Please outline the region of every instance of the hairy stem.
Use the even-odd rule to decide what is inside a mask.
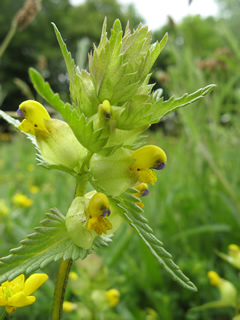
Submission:
[[[71,259],[64,261],[62,259],[60,266],[57,279],[54,296],[51,314],[51,320],[59,320],[61,319],[62,311],[62,306],[64,298],[64,296],[67,284],[68,278],[72,263]]]

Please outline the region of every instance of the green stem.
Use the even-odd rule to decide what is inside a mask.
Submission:
[[[62,311],[62,306],[64,298],[64,296],[67,284],[68,276],[71,268],[72,262],[71,258],[70,260],[63,261],[62,259],[60,266],[58,274],[56,286],[54,296],[51,314],[51,320],[59,320],[61,319]]]
[[[7,34],[0,47],[0,59],[7,48],[15,33],[16,33],[17,27],[16,23],[12,23],[12,24]]]
[[[62,311],[62,307],[63,301],[68,279],[68,276],[71,268],[72,262],[71,258],[70,260],[63,261],[62,259],[60,266],[57,279],[56,286],[54,294],[52,309],[51,314],[51,320],[59,320],[61,319]],[[88,172],[87,174],[88,166],[89,162],[92,156],[92,153],[89,153],[84,160],[80,171],[77,177],[77,184],[75,192],[75,198],[79,196],[83,196],[85,193],[88,180]]]
[[[77,176],[77,183],[75,193],[75,198],[78,197],[84,196],[86,189],[86,188],[88,181],[88,175],[87,173],[83,174],[85,175]]]
[[[7,314],[7,313],[6,309],[5,309],[0,318],[0,320],[4,320]]]

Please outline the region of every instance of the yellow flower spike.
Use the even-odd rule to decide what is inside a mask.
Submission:
[[[153,186],[157,179],[156,175],[152,170],[152,169],[161,170],[165,168],[167,159],[165,152],[160,148],[156,146],[152,145],[147,145],[137,150],[132,153],[132,157],[136,160],[134,164],[133,164],[131,168],[134,172],[138,174],[138,181],[147,183]]]
[[[120,292],[118,290],[114,289],[108,289],[110,290],[106,291],[106,298],[110,306],[113,307],[117,305],[120,299]]]
[[[142,183],[136,186],[134,186],[134,190],[135,189],[139,191],[138,193],[133,193],[133,197],[134,196],[138,198],[142,197],[143,196],[147,196],[149,193],[148,187],[146,183]],[[136,203],[139,207],[144,208],[144,205],[141,201]]]
[[[45,274],[32,274],[25,282],[25,278],[23,273],[11,281],[7,281],[1,284],[0,289],[0,306],[5,306],[6,312],[10,313],[14,312],[16,308],[26,306],[34,303],[36,299],[34,296],[28,296],[31,294],[41,286],[49,277]]]
[[[111,212],[110,213],[109,205],[110,207],[109,201],[105,194],[101,193],[97,193],[90,199],[88,209],[89,218],[87,228],[88,232],[93,230],[99,235],[103,234],[101,233],[107,234],[107,230],[108,230],[112,229],[112,225],[110,221],[105,218],[105,216],[109,216]]]
[[[47,111],[41,104],[36,101],[32,100],[28,100],[20,104],[18,111],[17,109],[17,114],[21,117],[25,118],[22,122],[18,127],[18,129],[30,134],[35,135],[36,129],[41,131],[48,132],[44,123],[45,118],[46,119],[51,119],[50,116]]]
[[[220,278],[221,279],[218,274],[214,271],[210,271],[209,270],[208,275],[210,282],[210,284],[214,286],[218,286],[220,282]]]

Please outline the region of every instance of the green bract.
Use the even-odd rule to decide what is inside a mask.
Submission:
[[[167,158],[163,150],[155,146],[148,146],[138,149],[144,145],[141,134],[153,124],[159,122],[165,115],[200,99],[212,90],[215,85],[210,85],[191,94],[186,94],[179,98],[172,97],[165,102],[159,91],[152,92],[153,85],[148,83],[151,75],[151,68],[167,42],[167,33],[160,42],[152,43],[151,31],[140,25],[132,34],[128,25],[123,33],[120,21],[116,20],[111,31],[111,35],[108,39],[105,19],[99,45],[89,55],[89,72],[79,69],[72,58],[56,26],[53,25],[66,65],[69,76],[71,103],[65,103],[52,90],[50,86],[36,70],[30,69],[30,78],[38,94],[64,118],[65,122],[45,118],[44,106],[41,107],[41,131],[35,128],[38,124],[38,116],[34,108],[35,102],[31,102],[31,111],[28,103],[22,103],[27,107],[17,114],[25,118],[29,111],[33,112],[35,120],[31,124],[13,119],[0,110],[0,114],[7,121],[22,130],[34,144],[37,150],[37,158],[40,164],[48,168],[58,169],[75,176],[77,184],[75,197],[65,217],[57,209],[51,211],[36,232],[27,237],[19,248],[12,250],[10,255],[1,259],[0,265],[1,281],[13,277],[25,271],[30,272],[53,261],[71,259],[85,258],[92,250],[101,245],[106,246],[110,239],[101,233],[108,235],[115,231],[124,219],[133,228],[166,271],[185,288],[196,291],[194,284],[186,277],[172,260],[172,256],[164,250],[162,242],[155,237],[144,215],[138,189],[140,182],[152,184],[158,179],[153,170],[161,170],[165,168]],[[85,194],[88,182],[94,190],[90,193]]]

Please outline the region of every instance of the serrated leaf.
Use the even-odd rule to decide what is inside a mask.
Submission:
[[[59,95],[54,93],[51,88],[48,82],[45,82],[42,76],[34,69],[30,69],[30,76],[36,90],[46,101],[60,113],[71,128],[74,134],[80,143],[86,148],[92,152],[96,152],[102,149],[107,142],[107,138],[100,139],[100,137],[102,130],[94,130],[92,121],[88,122],[87,121],[83,113],[80,117],[76,109],[73,109],[71,105],[67,103],[66,104],[60,99]]]
[[[76,137],[81,144],[86,148],[92,152],[94,153],[100,151],[104,146],[107,143],[108,137],[102,138],[100,138],[102,131],[102,129],[100,129],[94,130],[93,125],[93,121],[87,121],[87,120],[83,113],[79,118],[79,116],[76,110],[74,110],[70,113],[66,115],[68,116],[64,119],[67,121]]]
[[[21,242],[21,246],[17,248],[10,250],[10,255],[0,259],[0,283],[5,281],[14,279],[17,276],[22,273],[30,273],[40,268],[42,268],[54,261],[71,259],[75,260],[80,258],[84,259],[88,254],[92,252],[92,249],[85,250],[74,244],[70,238],[65,225],[65,217],[56,209],[51,209],[49,213],[46,214],[47,218],[41,222],[41,226],[35,228],[35,233],[31,234]],[[105,246],[112,240],[108,237],[97,237],[92,247],[93,249],[102,245]]]
[[[57,111],[65,118],[67,115],[67,113],[71,111],[71,105],[69,104],[65,104],[60,98],[58,93],[54,93],[51,88],[48,82],[46,82],[42,76],[38,71],[33,68],[30,68],[29,71],[30,78],[33,84],[35,89],[39,94],[41,96]]]
[[[172,257],[163,247],[162,242],[157,239],[154,235],[152,229],[148,226],[147,221],[140,213],[137,213],[133,207],[129,205],[130,201],[127,205],[121,198],[115,198],[110,200],[111,204],[119,213],[123,218],[134,230],[144,242],[155,257],[158,261],[171,276],[174,280],[187,289],[193,291],[197,291],[197,289],[193,283],[185,276],[177,265],[173,262]]]
[[[163,97],[154,104],[153,105],[151,110],[152,112],[152,118],[150,122],[151,124],[156,123],[158,123],[163,117],[172,112],[178,109],[186,106],[192,103],[197,101],[205,96],[213,90],[213,88],[217,85],[213,84],[212,84],[202,88],[191,94],[184,94],[182,97],[178,98],[172,97],[168,100],[167,101],[163,101]]]
[[[119,74],[119,70],[121,67],[121,58],[120,53],[121,47],[122,31],[120,21],[116,20],[111,31],[111,37],[109,41],[104,37],[100,43],[99,49],[95,49],[93,56],[89,56],[89,68],[95,84],[97,93],[99,97],[100,101],[106,100],[111,100],[111,99],[115,86],[114,84],[118,81],[122,74]],[[102,33],[105,34],[105,32]]]
[[[58,29],[54,23],[52,23],[59,45],[63,55],[68,72],[69,76],[70,83],[71,85],[74,81],[74,80],[76,73],[76,66],[74,61],[72,58],[71,54],[68,50],[66,45],[63,40],[61,35]]]

